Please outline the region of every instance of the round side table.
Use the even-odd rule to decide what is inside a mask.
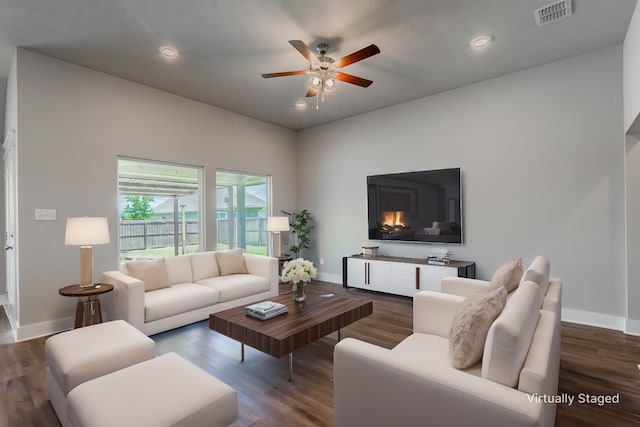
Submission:
[[[63,296],[74,297],[80,298],[77,304],[74,328],[78,328],[95,324],[102,323],[100,301],[98,295],[113,291],[113,285],[109,284],[98,283],[88,287],[82,287],[79,285],[70,285],[59,289],[59,294]]]

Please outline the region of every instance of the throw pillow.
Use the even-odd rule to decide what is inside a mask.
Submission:
[[[489,288],[498,288],[504,286],[507,290],[510,293],[518,287],[523,274],[522,259],[511,261],[500,266],[494,273],[490,281]]]
[[[129,275],[142,281],[145,287],[145,291],[150,291],[158,289],[170,287],[170,283],[165,262],[163,258],[155,261],[134,261],[126,262],[126,269]]]
[[[505,287],[501,287],[479,291],[467,297],[452,321],[449,337],[449,356],[452,366],[459,369],[465,369],[471,367],[483,357],[484,346],[489,329],[504,307],[506,303],[508,293]]]
[[[243,274],[248,274],[245,263],[243,254],[241,249],[236,249],[232,250],[215,252],[217,262],[220,270],[220,275]]]

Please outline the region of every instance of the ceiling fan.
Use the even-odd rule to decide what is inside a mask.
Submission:
[[[338,80],[366,88],[371,85],[373,81],[345,73],[340,70],[344,67],[372,56],[380,53],[380,49],[374,43],[364,48],[336,60],[329,57],[325,56],[330,46],[325,43],[321,43],[316,46],[316,51],[318,56],[303,42],[299,40],[290,40],[289,43],[305,57],[309,63],[309,70],[301,70],[262,74],[262,78],[267,78],[307,74],[311,76],[306,97],[311,97],[316,96],[316,109],[319,108],[317,99],[320,98],[324,103],[324,93],[333,89],[335,85],[335,80]]]

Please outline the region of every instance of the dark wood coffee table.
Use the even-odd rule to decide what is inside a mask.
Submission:
[[[288,354],[289,360],[290,381],[292,381],[293,361],[293,352],[298,349],[337,330],[340,341],[340,329],[372,313],[373,309],[373,302],[367,298],[338,295],[323,297],[323,293],[313,289],[313,284],[306,287],[306,301],[299,303],[294,302],[290,294],[274,297],[269,300],[287,305],[288,313],[268,320],[259,320],[246,315],[244,306],[209,315],[209,329],[241,342],[241,360],[244,361],[244,344],[248,345],[274,357],[280,358]]]

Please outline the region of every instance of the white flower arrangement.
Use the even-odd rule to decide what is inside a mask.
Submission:
[[[298,258],[284,263],[281,279],[284,282],[288,282],[297,283],[302,282],[307,283],[317,276],[317,271],[312,262],[302,258]]]

